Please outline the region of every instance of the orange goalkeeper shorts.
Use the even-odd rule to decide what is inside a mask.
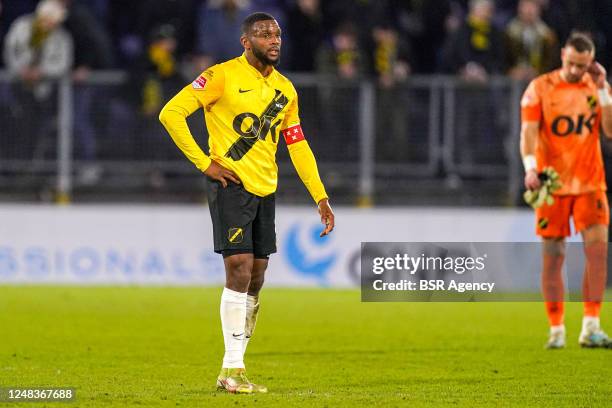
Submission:
[[[555,202],[550,206],[545,204],[536,209],[536,234],[544,238],[567,237],[571,235],[569,219],[572,217],[575,231],[577,233],[592,225],[600,224],[604,225],[608,225],[610,216],[607,196],[605,191],[597,191],[578,195],[570,195],[554,196]]]

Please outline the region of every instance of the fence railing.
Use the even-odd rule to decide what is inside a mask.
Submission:
[[[386,195],[423,191],[426,181],[434,181],[445,188],[460,190],[465,183],[493,183],[507,197],[516,197],[521,185],[518,148],[519,136],[519,100],[525,84],[496,76],[485,84],[466,83],[449,76],[415,76],[391,89],[385,89],[370,81],[345,82],[329,77],[300,74],[289,74],[300,95],[300,117],[308,139],[317,157],[322,175],[328,187],[341,201],[365,204],[384,201]],[[42,96],[0,71],[0,193],[39,192],[44,190],[58,202],[67,202],[83,193],[97,194],[106,200],[120,197],[127,191],[178,193],[186,190],[201,191],[205,183],[194,181],[198,174],[176,148],[157,120],[157,113],[144,112],[137,96],[143,90],[131,88],[131,79],[125,72],[94,72],[87,81],[77,84],[67,77],[49,85],[48,93]],[[281,171],[281,185],[288,196],[301,187],[293,173],[286,149],[279,145],[278,160]],[[190,126],[199,144],[205,148],[207,135],[201,111],[190,118]],[[162,89],[158,103],[162,103],[179,89]]]

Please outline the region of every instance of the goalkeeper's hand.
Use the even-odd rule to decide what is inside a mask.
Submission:
[[[531,169],[526,172],[524,182],[525,188],[528,190],[536,190],[540,188],[541,184],[540,180],[538,176],[538,172],[534,169]]]
[[[534,180],[530,180],[530,186],[539,186],[533,189],[528,189],[523,195],[525,202],[535,209],[540,207],[545,204],[550,205],[554,203],[553,193],[561,188],[561,184],[558,173],[551,167],[546,167],[541,173],[537,174],[537,184]],[[527,187],[528,185],[527,181],[529,174],[526,174],[525,183]],[[528,173],[535,173],[535,171],[531,171]]]

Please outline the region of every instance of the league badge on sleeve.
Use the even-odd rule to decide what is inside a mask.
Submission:
[[[201,75],[192,82],[192,87],[197,90],[203,90],[206,84],[207,80]]]

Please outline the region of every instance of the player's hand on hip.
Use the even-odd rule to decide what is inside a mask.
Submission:
[[[328,199],[322,199],[318,204],[318,210],[321,218],[321,222],[325,225],[325,229],[321,232],[320,237],[326,236],[334,229],[335,223],[335,219],[334,214],[329,203]]]
[[[605,68],[601,64],[594,60],[589,67],[587,71],[597,86],[599,88],[603,88],[605,85],[607,77],[607,73]]]
[[[541,184],[537,171],[535,169],[531,169],[526,172],[524,181],[525,187],[529,190],[535,190],[539,188]]]
[[[212,161],[208,168],[204,172],[204,174],[211,178],[220,182],[224,188],[228,186],[228,180],[237,184],[241,184],[239,177],[232,171],[224,167],[218,163],[214,161]]]

